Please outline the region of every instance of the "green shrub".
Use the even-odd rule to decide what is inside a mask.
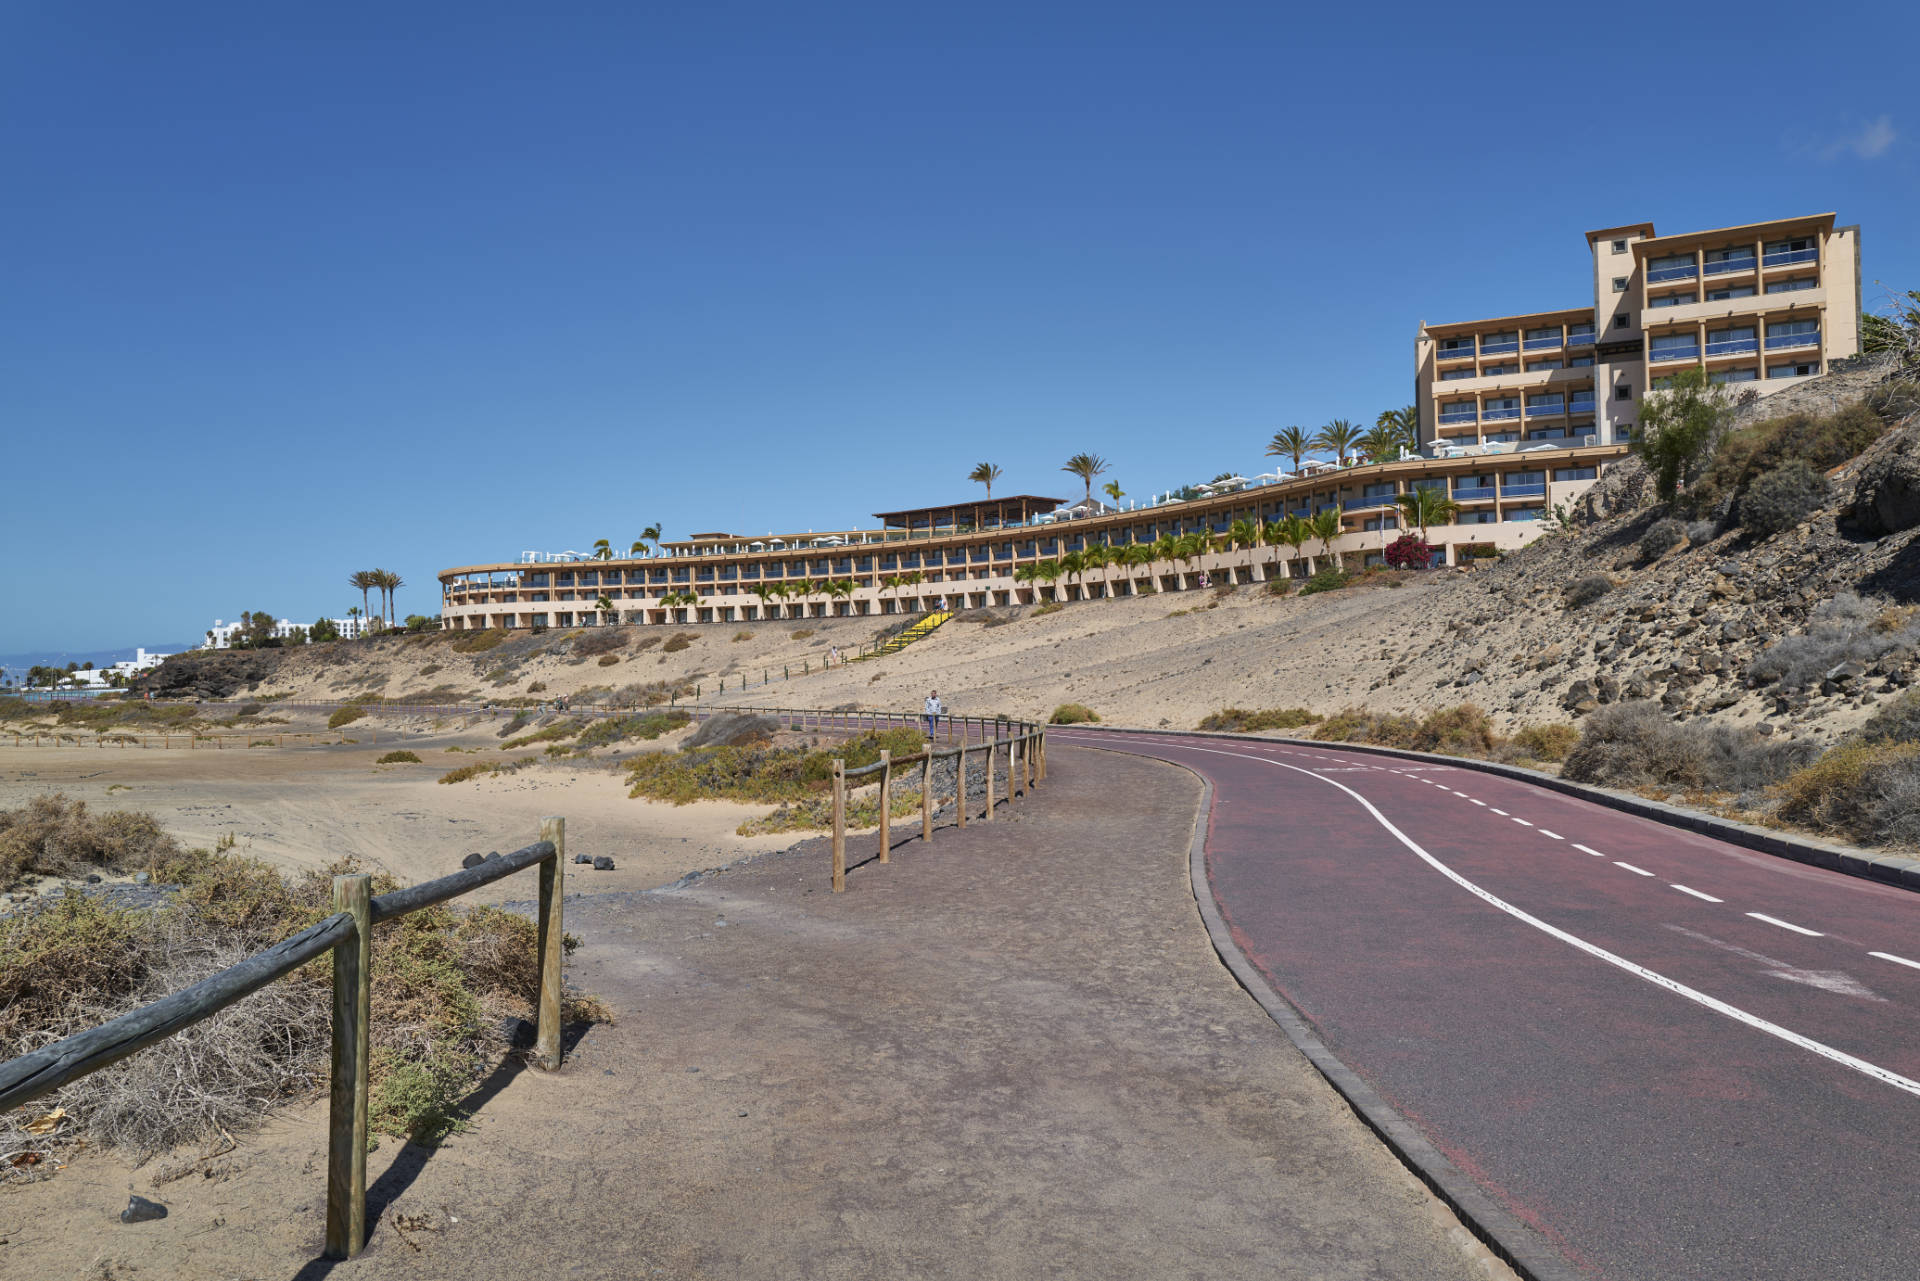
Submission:
[[[376,760],[378,764],[421,763],[421,758],[409,750],[395,750],[385,754]]]
[[[1563,597],[1563,606],[1568,610],[1576,610],[1599,599],[1613,590],[1613,582],[1605,574],[1591,574],[1580,577],[1566,587]]]
[[[1341,589],[1350,584],[1357,575],[1339,567],[1325,566],[1307,579],[1300,589],[1299,594],[1303,596]]]
[[[1297,707],[1257,711],[1229,708],[1208,715],[1197,725],[1200,730],[1251,733],[1274,729],[1295,729],[1320,722],[1323,718],[1307,709]]]
[[[1049,724],[1068,725],[1083,723],[1098,723],[1101,718],[1089,708],[1077,703],[1068,703],[1057,706],[1049,718]]]
[[[617,654],[603,654],[597,661],[597,666],[606,667],[615,665],[621,660]]]
[[[1452,707],[1439,709],[1418,720],[1403,714],[1377,714],[1362,708],[1347,707],[1322,721],[1310,736],[1318,741],[1355,742],[1442,754],[1481,757],[1489,754],[1498,742],[1486,713],[1475,704],[1465,703]]]
[[[442,784],[457,784],[494,771],[494,767],[486,763],[472,763],[447,772],[436,781]]]
[[[530,723],[533,718],[532,713],[520,712],[507,721],[497,732],[497,737],[506,738],[516,733]]]
[[[1796,460],[1816,472],[1824,472],[1858,455],[1884,433],[1888,423],[1902,417],[1900,398],[1885,387],[1862,401],[1827,415],[1793,414],[1756,423],[1723,435],[1702,478],[1689,488],[1688,503],[1695,511],[1706,512],[1729,500],[1740,501],[1758,478]]]
[[[1796,457],[1758,476],[1738,502],[1740,523],[1762,537],[1778,534],[1794,527],[1822,506],[1829,495],[1826,477]]]
[[[813,629],[805,628],[793,630],[790,634],[790,638],[794,640],[805,640],[811,638],[815,633]]]
[[[847,769],[858,769],[877,762],[883,748],[898,758],[922,751],[926,742],[915,729],[896,729],[854,738],[831,748],[813,750],[759,746],[698,748],[676,752],[645,753],[627,765],[631,797],[665,800],[678,805],[706,799],[725,799],[779,803],[796,801],[822,789],[831,777],[834,758],[843,759]]]
[[[741,630],[736,632],[732,638],[733,643],[747,642],[753,640],[753,633],[746,630]]]
[[[1524,726],[1511,737],[1511,743],[1527,756],[1540,761],[1558,762],[1563,760],[1580,738],[1579,729],[1563,722]]]
[[[672,653],[684,651],[690,647],[693,641],[697,639],[697,635],[690,633],[681,632],[675,634],[666,640],[662,646],[663,653]]]
[[[581,730],[583,723],[575,718],[547,726],[530,734],[523,735],[500,744],[502,750],[512,750],[543,742],[552,742],[571,737]]]
[[[1292,593],[1294,585],[1293,580],[1289,578],[1269,579],[1266,585],[1267,594],[1278,597],[1284,597]]]
[[[675,710],[667,713],[656,713],[643,716],[608,717],[592,721],[580,734],[575,744],[576,750],[585,751],[631,739],[655,740],[664,734],[687,724],[691,718],[687,712]]]
[[[1047,615],[1062,610],[1063,604],[1057,601],[1044,601],[1031,610],[1031,616],[1036,617]]]
[[[330,729],[338,729],[364,718],[367,714],[365,708],[353,703],[338,709],[330,716],[326,726]]]

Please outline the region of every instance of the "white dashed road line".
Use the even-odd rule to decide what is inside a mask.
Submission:
[[[1593,856],[1603,858],[1607,856],[1601,852],[1585,845],[1576,842],[1573,847]]]
[[[1565,838],[1547,829],[1537,829],[1544,835],[1555,840],[1564,840]]]
[[[1814,937],[1825,937],[1822,933],[1802,927],[1786,921],[1757,912],[1746,912],[1747,916],[1805,936]]]
[[[1870,956],[1913,968],[1920,969],[1920,963],[1903,957],[1888,953],[1876,951],[1869,951]]]
[[[1521,818],[1509,816],[1512,821],[1520,825],[1530,827],[1535,826],[1529,821]]]
[[[1646,877],[1651,877],[1655,874],[1638,867],[1621,861],[1615,860],[1614,865],[1639,875]]]
[[[1484,807],[1486,807],[1487,803],[1481,800],[1473,798],[1469,798],[1473,804]]]
[[[1724,903],[1724,900],[1701,892],[1674,882],[1670,887],[1683,893],[1704,901],[1717,904]]]
[[[1490,807],[1492,812],[1503,817],[1509,817],[1508,812],[1496,807]]]

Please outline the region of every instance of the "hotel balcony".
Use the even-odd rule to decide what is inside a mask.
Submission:
[[[1492,501],[1497,495],[1496,487],[1492,485],[1472,486],[1462,486],[1456,485],[1451,493],[1455,502]]]
[[[1482,416],[1483,421],[1490,422],[1512,420],[1518,420],[1521,416],[1521,410],[1517,407],[1510,408],[1490,408],[1485,410]]]
[[[1757,338],[1747,338],[1713,342],[1708,342],[1705,347],[1705,355],[1709,358],[1756,353],[1759,349]]]
[[[1503,485],[1500,492],[1502,498],[1538,497],[1545,495],[1547,487],[1545,482],[1536,482],[1507,485]]]
[[[1470,345],[1465,347],[1450,349],[1438,349],[1436,353],[1436,360],[1443,361],[1472,360],[1475,356],[1475,349]]]
[[[1766,350],[1770,352],[1808,348],[1819,348],[1821,344],[1821,334],[1817,331],[1779,335],[1769,334],[1765,341]]]
[[[1567,347],[1592,346],[1595,342],[1595,334],[1589,331],[1582,333],[1569,333],[1566,343]]]
[[[1443,412],[1438,417],[1438,423],[1443,426],[1456,425],[1471,425],[1476,424],[1478,420],[1477,411],[1471,410]]]
[[[1480,347],[1480,354],[1484,356],[1517,353],[1520,349],[1520,344],[1518,340],[1488,343],[1482,343]]]
[[[1669,347],[1653,350],[1648,355],[1649,364],[1685,361],[1698,361],[1701,355],[1700,346],[1694,345]]]
[[[1525,339],[1523,344],[1524,350],[1530,352],[1538,350],[1560,350],[1564,345],[1564,341],[1560,336],[1556,335],[1551,337],[1529,338]]]
[[[1706,262],[1703,274],[1708,277],[1715,277],[1752,271],[1756,265],[1756,258],[1750,254],[1744,257]]]
[[[1804,263],[1817,262],[1819,258],[1819,252],[1817,248],[1769,252],[1764,254],[1762,261],[1764,267],[1769,268],[1791,266]]]
[[[1398,500],[1397,495],[1388,495],[1365,496],[1343,500],[1341,507],[1343,511],[1352,511],[1371,508],[1396,507]]]
[[[1646,274],[1646,280],[1649,285],[1675,281],[1696,279],[1698,275],[1698,263],[1689,262],[1655,269],[1649,269]]]

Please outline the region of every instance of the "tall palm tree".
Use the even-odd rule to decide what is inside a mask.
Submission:
[[[1064,553],[1059,559],[1060,570],[1071,581],[1077,578],[1082,578],[1087,568],[1086,554],[1078,549]]]
[[[612,559],[614,554],[612,547],[608,539],[600,538],[593,543],[592,558],[601,561],[607,561]]]
[[[1103,487],[1103,491],[1117,510],[1119,502],[1126,495],[1117,481],[1110,481]]]
[[[1395,500],[1408,523],[1418,524],[1423,538],[1430,524],[1444,525],[1452,522],[1459,510],[1458,504],[1447,496],[1444,490],[1415,487]]]
[[[1361,438],[1361,431],[1353,422],[1343,419],[1334,419],[1322,428],[1312,440],[1315,447],[1332,452],[1343,466],[1347,463],[1355,446]]]
[[[606,594],[602,593],[595,602],[596,611],[601,615],[601,623],[605,624],[608,615],[614,613],[614,603]]]
[[[1174,558],[1178,544],[1177,538],[1170,534],[1163,534],[1149,546],[1154,560],[1169,561]]]
[[[1308,521],[1297,514],[1289,514],[1277,523],[1276,530],[1278,541],[1290,547],[1294,553],[1290,560],[1296,561],[1300,559],[1303,547],[1313,536],[1313,531]]]
[[[1402,408],[1385,410],[1376,419],[1376,426],[1394,433],[1409,451],[1416,451],[1420,448],[1418,413],[1417,406],[1409,405]]]
[[[1397,430],[1381,425],[1377,425],[1365,432],[1358,443],[1360,450],[1370,462],[1381,463],[1395,461],[1404,445],[1404,438]]]
[[[386,595],[388,604],[388,622],[391,627],[397,623],[397,591],[405,585],[401,576],[393,571],[376,571],[382,574],[381,586]]]
[[[1337,568],[1341,563],[1340,557],[1333,551],[1332,542],[1344,532],[1340,509],[1336,506],[1328,506],[1317,512],[1306,522],[1311,536],[1320,541],[1325,554],[1334,560]]]
[[[1299,426],[1290,426],[1275,433],[1265,452],[1266,456],[1285,457],[1291,459],[1292,471],[1298,473],[1303,457],[1315,449],[1315,438]]]
[[[990,462],[980,462],[968,475],[967,480],[985,485],[987,500],[991,500],[992,485],[1002,474],[1002,468]]]
[[[634,541],[629,550],[629,555],[651,554],[653,549],[649,546],[649,542],[657,542],[661,536],[661,525],[657,523],[648,526],[642,530],[640,536]]]
[[[1108,471],[1107,461],[1095,454],[1081,453],[1071,457],[1061,469],[1077,476],[1083,480],[1086,488],[1086,500],[1091,504],[1091,487],[1093,479]]]
[[[350,576],[349,583],[351,587],[361,590],[363,594],[363,606],[361,612],[362,616],[371,616],[371,609],[368,600],[368,592],[378,584],[374,576],[375,571],[357,571]]]

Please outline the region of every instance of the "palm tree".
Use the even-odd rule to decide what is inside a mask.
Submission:
[[[1108,463],[1097,454],[1081,453],[1071,457],[1061,469],[1077,476],[1082,479],[1086,487],[1086,500],[1091,504],[1091,485],[1094,478],[1108,470]]]
[[[1315,447],[1334,453],[1339,462],[1344,466],[1361,437],[1360,429],[1349,420],[1335,419],[1322,428],[1312,440]]]
[[[1275,434],[1265,452],[1267,456],[1290,458],[1294,473],[1299,471],[1303,457],[1316,447],[1315,438],[1299,426],[1290,426]]]
[[[1324,552],[1335,561],[1336,568],[1341,564],[1340,557],[1333,551],[1332,542],[1344,532],[1340,509],[1336,506],[1327,506],[1315,513],[1306,523],[1311,537],[1320,541]]]
[[[1305,544],[1314,536],[1308,521],[1297,514],[1289,514],[1275,524],[1275,536],[1279,542],[1286,545],[1292,549],[1293,555],[1289,560],[1296,561],[1301,558],[1301,551]]]
[[[1174,538],[1173,558],[1191,567],[1192,563],[1212,549],[1212,536],[1206,532],[1197,531]]]
[[[1423,538],[1430,524],[1450,524],[1459,511],[1458,504],[1448,497],[1443,489],[1416,487],[1395,499],[1407,522],[1419,525]]]
[[[592,557],[597,560],[606,561],[613,559],[613,550],[608,539],[600,538],[593,543]]]
[[[596,611],[601,615],[601,623],[605,624],[608,615],[614,612],[614,602],[603,592],[595,602]]]
[[[1059,558],[1060,571],[1071,581],[1077,578],[1082,578],[1087,568],[1086,555],[1083,551],[1073,550],[1067,552]]]
[[[388,617],[389,627],[397,624],[397,591],[406,584],[400,575],[390,571],[381,571],[383,575],[382,585],[388,599]]]
[[[362,616],[364,611],[359,607],[350,607],[348,614],[350,618],[356,620]],[[208,633],[209,640],[211,640],[213,634],[210,630]]]
[[[1120,500],[1126,495],[1116,481],[1110,481],[1103,487],[1103,491],[1109,498],[1117,511]]]
[[[1358,442],[1360,450],[1370,462],[1381,463],[1395,461],[1404,444],[1404,438],[1397,430],[1381,425],[1376,425],[1365,433]]]
[[[999,466],[989,462],[981,462],[969,473],[967,480],[985,485],[987,500],[991,500],[992,485],[1002,474],[1002,470]]]
[[[650,554],[652,550],[649,546],[649,542],[657,542],[661,536],[661,526],[658,523],[645,527],[637,539],[630,546],[629,555],[634,556]]]
[[[358,616],[371,616],[371,610],[368,601],[368,591],[378,585],[374,575],[376,571],[357,571],[350,576],[349,583],[351,587],[361,590],[363,594],[363,606]]]
[[[1416,406],[1409,405],[1402,408],[1383,411],[1376,420],[1376,427],[1383,428],[1395,434],[1408,450],[1416,451],[1420,448],[1418,411]]]

